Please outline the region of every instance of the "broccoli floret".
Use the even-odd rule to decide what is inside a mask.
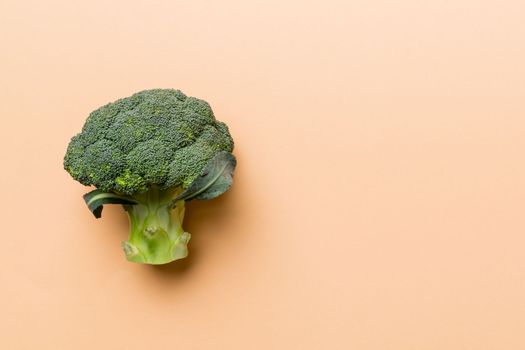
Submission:
[[[122,204],[130,217],[131,229],[129,239],[122,245],[129,261],[151,264],[161,264],[185,257],[187,253],[187,245],[190,235],[182,229],[185,201],[193,199],[211,199],[223,193],[230,187],[236,160],[231,153],[234,145],[226,124],[216,120],[212,110],[206,101],[184,95],[180,90],[166,89],[154,89],[140,92],[101,107],[90,114],[81,132],[71,139],[64,160],[64,167],[74,179],[87,186],[95,186],[96,190],[84,195],[86,202],[96,217],[100,217],[103,204]]]

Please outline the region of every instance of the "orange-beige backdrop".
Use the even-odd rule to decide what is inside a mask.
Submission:
[[[525,2],[504,0],[419,1],[415,0],[299,1],[129,1],[1,0],[0,5],[0,162],[1,166],[0,349],[281,349],[438,350],[525,349]],[[189,205],[186,226],[193,235],[189,259],[157,268],[127,263],[119,245],[127,236],[127,219],[120,207],[107,207],[101,220],[94,220],[80,197],[87,189],[72,180],[62,168],[62,158],[70,137],[79,131],[88,113],[101,105],[141,90],[156,87],[172,87],[209,101],[219,119],[228,123],[235,140],[239,164],[233,189],[219,200]]]

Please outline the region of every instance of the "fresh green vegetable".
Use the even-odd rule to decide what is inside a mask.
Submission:
[[[64,160],[64,167],[74,179],[87,186],[94,185],[96,189],[84,195],[84,200],[95,217],[100,218],[104,204],[122,204],[128,214],[131,225],[129,239],[121,244],[129,261],[149,264],[164,264],[187,256],[187,244],[191,236],[182,227],[185,203],[193,199],[208,200],[219,196],[230,188],[236,160],[232,153],[233,141],[225,124],[216,120],[208,102],[184,95],[181,91],[169,89],[155,89],[140,92],[101,107],[90,114],[81,132],[71,139]]]

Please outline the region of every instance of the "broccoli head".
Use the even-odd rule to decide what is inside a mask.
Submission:
[[[187,253],[187,245],[190,235],[182,229],[185,202],[194,199],[212,199],[227,191],[231,185],[236,161],[232,153],[233,141],[225,124],[216,120],[209,104],[203,100],[187,96],[177,89],[155,89],[140,92],[101,107],[90,114],[81,132],[71,139],[64,160],[64,167],[74,179],[87,186],[96,186],[94,190],[84,196],[87,205],[97,218],[101,216],[103,204],[122,204],[129,215],[131,229],[129,239],[121,244],[129,261],[151,264],[162,264],[185,257]]]

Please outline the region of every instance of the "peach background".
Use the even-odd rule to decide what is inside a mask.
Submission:
[[[2,247],[0,257],[0,349],[462,349],[525,349],[525,6],[523,1],[418,1],[414,0],[300,1],[25,1],[1,0],[0,7],[1,185]],[[72,180],[62,168],[62,160],[69,138],[79,131],[88,113],[106,102],[152,87],[174,87],[211,102],[218,118],[228,123],[235,138],[239,165],[232,191],[216,201],[190,204],[185,227],[193,234],[188,260],[157,268],[127,263],[119,246],[127,234],[126,214],[118,207],[107,207],[102,220],[94,220],[80,197],[87,189]]]

